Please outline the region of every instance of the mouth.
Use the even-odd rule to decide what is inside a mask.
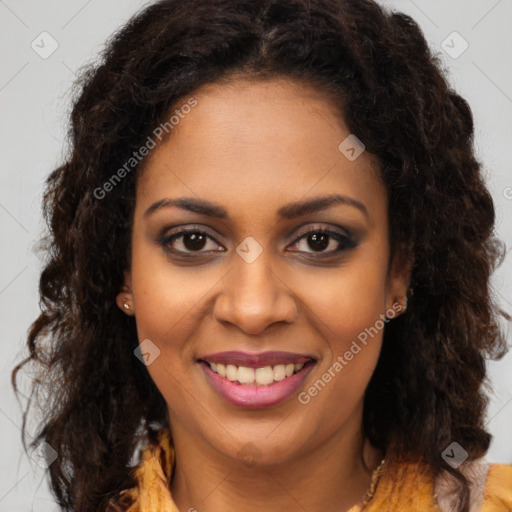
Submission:
[[[311,356],[281,352],[269,352],[253,355],[240,352],[225,352],[205,356],[197,360],[214,389],[230,403],[241,407],[254,408],[264,407],[277,404],[287,399],[297,390],[316,363],[316,359]]]
[[[304,363],[298,363],[278,364],[273,366],[269,365],[257,368],[228,364],[216,363],[208,361],[199,361],[208,365],[213,372],[224,378],[242,385],[268,386],[291,377],[303,370],[306,365],[313,364],[315,362],[311,359]]]

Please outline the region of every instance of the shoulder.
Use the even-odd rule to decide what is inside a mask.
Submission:
[[[487,512],[512,511],[512,464],[491,464],[489,468],[483,493],[483,504],[481,512]]]
[[[384,472],[378,485],[374,497],[365,511],[372,512],[452,512],[456,511],[457,493],[457,481],[448,472],[443,472],[436,478],[428,465],[418,462],[402,462],[394,464]],[[465,463],[459,468],[469,481],[470,487],[470,507],[469,512],[512,512],[512,465],[502,464],[491,464],[484,459]],[[356,508],[352,512],[360,511]]]
[[[491,464],[483,458],[463,465],[460,469],[469,481],[471,494],[470,503],[470,512],[512,512],[512,465],[504,464]],[[442,473],[435,481],[435,494],[441,512],[451,512],[454,508],[455,497],[453,493],[454,481],[452,477]]]

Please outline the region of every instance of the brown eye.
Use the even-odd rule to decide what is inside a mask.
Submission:
[[[187,250],[194,251],[201,250],[206,244],[207,238],[205,234],[199,233],[187,233],[183,235],[183,245]]]
[[[212,251],[224,250],[208,233],[197,229],[182,229],[180,230],[176,230],[163,236],[160,241],[160,243],[164,248],[166,250],[173,253],[186,255],[194,253],[204,253]]]
[[[316,252],[325,250],[329,245],[330,237],[331,236],[323,233],[315,233],[307,236],[307,242],[310,248],[311,248]]]
[[[292,247],[295,247],[298,251],[312,254],[317,253],[321,256],[326,256],[341,252],[342,251],[347,249],[354,248],[357,244],[351,237],[344,234],[321,228],[315,228],[309,230],[295,241]]]

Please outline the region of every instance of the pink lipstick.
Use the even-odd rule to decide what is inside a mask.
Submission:
[[[283,402],[292,396],[301,386],[316,362],[314,358],[309,355],[275,351],[256,354],[236,351],[229,351],[202,356],[198,361],[212,387],[228,402],[239,407],[254,409],[273,406]]]

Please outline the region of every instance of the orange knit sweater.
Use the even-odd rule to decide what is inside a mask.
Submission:
[[[379,481],[374,496],[363,512],[440,512],[451,511],[449,500],[450,494],[446,492],[450,484],[449,479],[439,479],[434,482],[428,467],[420,463],[404,463],[385,469]],[[138,486],[121,492],[121,497],[134,499],[133,504],[127,508],[125,512],[180,512],[173,500],[169,490],[175,456],[168,428],[164,428],[158,432],[159,444],[150,446],[143,451],[142,460],[134,469]],[[466,474],[474,482],[471,492],[471,512],[512,512],[512,465],[504,464],[489,464],[482,460],[469,466]],[[355,506],[345,512],[361,512],[360,506]]]

